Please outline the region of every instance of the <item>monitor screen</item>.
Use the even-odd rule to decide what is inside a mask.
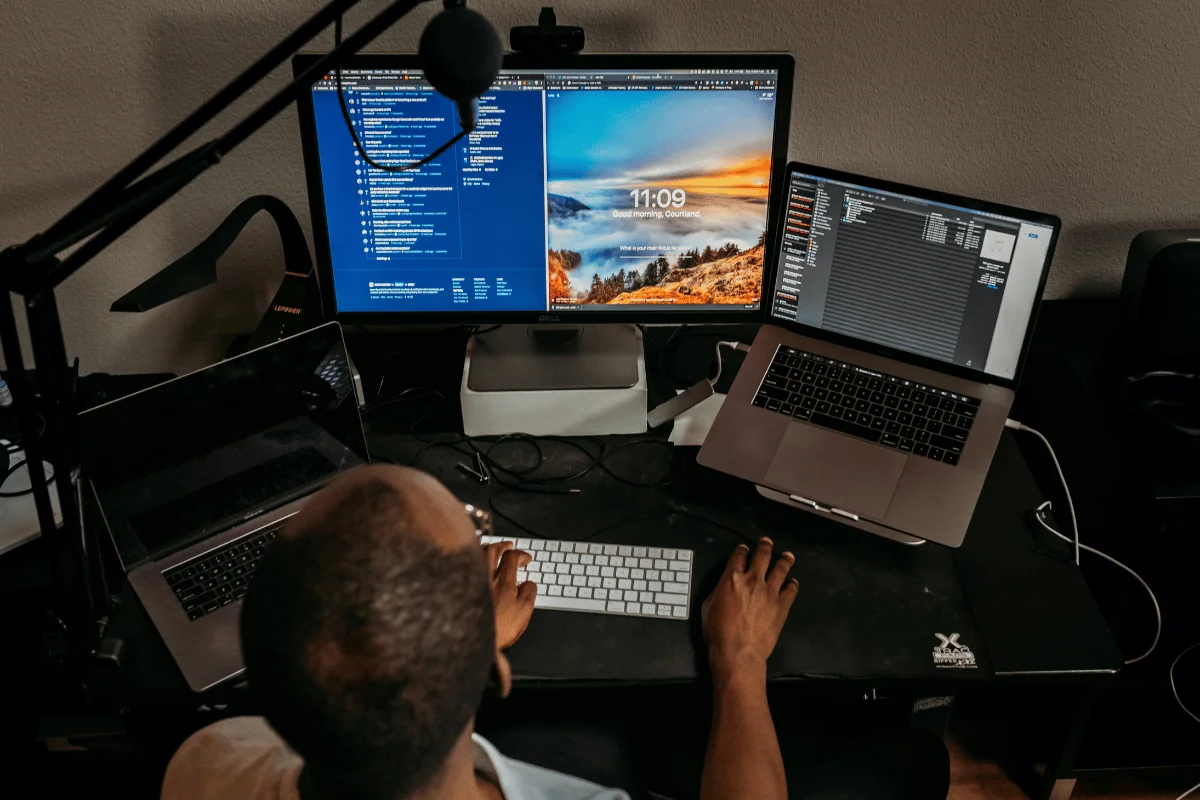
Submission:
[[[312,118],[318,176],[309,173],[310,191],[316,177],[321,201],[313,200],[317,228],[323,225],[335,314],[462,315],[500,319],[510,314],[606,312],[753,312],[761,308],[765,240],[772,175],[781,151],[779,85],[778,68],[574,68],[566,69],[506,69],[478,103],[478,128],[432,163],[409,172],[385,172],[365,165],[346,128],[334,75],[312,86]],[[375,160],[390,167],[418,161],[456,134],[459,128],[455,105],[432,89],[418,69],[354,67],[342,71],[343,96],[365,151]]]
[[[1038,214],[1026,219],[935,201],[913,189],[911,193],[882,190],[866,185],[793,171],[788,179],[771,312],[773,317],[1007,379],[1014,378],[1049,258],[1055,227]]]

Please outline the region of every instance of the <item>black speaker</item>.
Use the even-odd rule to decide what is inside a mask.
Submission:
[[[1200,230],[1158,230],[1141,232],[1131,242],[1121,291],[1122,303],[1123,331],[1130,371],[1168,370],[1192,372],[1200,370]]]

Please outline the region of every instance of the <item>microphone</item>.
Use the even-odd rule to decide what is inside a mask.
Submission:
[[[424,74],[435,90],[455,103],[463,132],[468,133],[475,130],[477,99],[489,89],[499,74],[502,62],[502,45],[498,34],[484,16],[466,7],[465,0],[444,0],[444,9],[431,20],[421,36],[418,52]]]

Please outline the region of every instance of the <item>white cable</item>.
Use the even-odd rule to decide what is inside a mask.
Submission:
[[[1156,632],[1152,643],[1146,652],[1132,659],[1127,659],[1124,663],[1128,665],[1138,662],[1146,658],[1155,650],[1160,638],[1162,629],[1162,617],[1161,610],[1155,595],[1148,585],[1135,571],[1108,555],[1089,546],[1079,544],[1076,539],[1076,544],[1084,550],[1100,557],[1106,560],[1130,574],[1145,589],[1153,603],[1156,615]],[[1070,543],[1072,540],[1049,525],[1044,518],[1044,510],[1052,508],[1051,501],[1045,501],[1035,509],[1035,517],[1044,529],[1061,539]]]
[[[720,348],[724,347],[745,352],[749,352],[750,347],[740,342],[732,341],[718,341],[715,347],[718,367],[716,376],[708,382],[715,388],[720,379],[723,369],[723,361]]]
[[[1200,789],[1200,784],[1197,785],[1188,790],[1174,800],[1183,800],[1194,792]]]
[[[1080,553],[1081,547],[1079,539],[1079,527],[1069,488],[1062,469],[1056,456],[1055,452],[1046,437],[1038,431],[1009,418],[1005,423],[1006,427],[1027,432],[1035,436],[1043,442],[1051,457],[1063,487],[1066,498],[1071,519],[1071,525],[1074,537],[1075,559],[1076,566],[1080,565]]]
[[[1187,708],[1179,696],[1175,682],[1174,675],[1174,671],[1177,664],[1188,652],[1200,646],[1200,642],[1197,642],[1181,652],[1172,663],[1169,672],[1169,681],[1175,699],[1182,709],[1195,721],[1200,722],[1200,717]],[[1200,785],[1189,791],[1195,791]]]

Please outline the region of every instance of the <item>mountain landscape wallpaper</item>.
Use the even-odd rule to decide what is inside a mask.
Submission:
[[[691,304],[752,305],[760,302],[770,169],[774,106],[751,91],[630,91],[559,92],[547,94],[547,144],[550,298],[555,305],[652,305]]]

